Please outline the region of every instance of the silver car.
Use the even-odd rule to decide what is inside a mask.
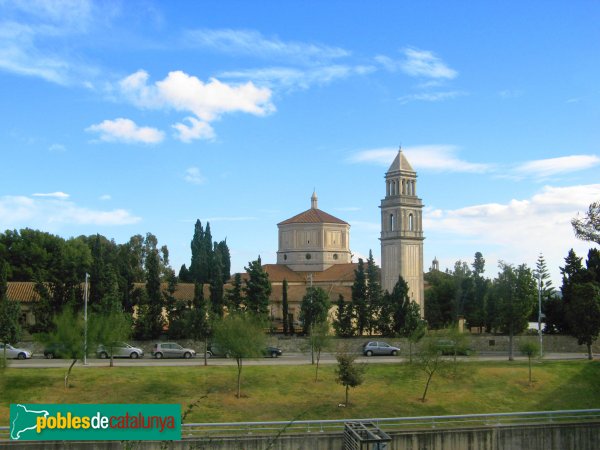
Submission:
[[[180,345],[176,343],[168,342],[163,343],[158,343],[154,344],[152,351],[152,356],[157,359],[166,358],[183,358],[188,359],[196,356],[196,351],[193,349],[185,348]]]
[[[371,341],[363,345],[363,353],[365,356],[382,355],[387,355],[396,356],[400,351],[399,347],[395,347],[381,341]]]
[[[134,347],[127,343],[123,342],[119,342],[111,348],[103,345],[99,346],[96,352],[97,356],[102,359],[110,358],[111,349],[112,351],[112,356],[115,358],[129,358],[134,359],[141,358],[145,355],[142,349]]]
[[[28,350],[16,348],[9,344],[0,344],[0,358],[3,358],[5,349],[6,347],[6,358],[11,358],[23,360],[24,359],[28,359],[32,357],[32,352]]]

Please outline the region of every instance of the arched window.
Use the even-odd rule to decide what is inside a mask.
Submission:
[[[408,219],[408,227],[409,231],[413,231],[414,227],[413,219],[413,215],[411,214],[409,214]]]
[[[394,231],[395,229],[395,218],[394,214],[390,214],[389,225],[390,223],[390,231]]]

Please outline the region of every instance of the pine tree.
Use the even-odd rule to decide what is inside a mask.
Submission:
[[[267,273],[263,270],[260,255],[257,260],[249,262],[248,267],[244,267],[249,277],[245,281],[244,291],[245,295],[246,310],[260,316],[266,316],[268,312],[269,297],[271,293],[272,289]]]
[[[369,324],[367,301],[367,291],[366,276],[364,268],[364,263],[361,257],[359,259],[357,268],[355,271],[355,280],[351,288],[352,296],[352,305],[355,313],[357,334],[362,335],[364,330]]]
[[[183,283],[188,283],[192,282],[192,278],[190,272],[187,268],[185,264],[183,264],[180,269],[178,276],[180,282]]]
[[[306,334],[310,334],[313,326],[317,323],[323,322],[327,320],[330,303],[328,294],[321,287],[308,287],[301,303],[299,318],[303,325],[303,332]]]
[[[227,282],[231,277],[231,257],[229,249],[227,244],[226,239],[217,244],[215,248],[215,253],[218,253],[221,259],[223,283],[227,283]]]
[[[210,287],[212,311],[216,317],[222,317],[224,312],[223,309],[224,306],[223,301],[223,281],[221,256],[216,250],[213,254],[212,263],[210,274]],[[215,242],[215,249],[217,248],[217,244]]]
[[[191,243],[191,262],[189,270],[191,279],[195,282],[199,282],[203,283],[207,280],[203,280],[201,274],[201,268],[204,264],[202,260],[206,257],[203,250],[204,236],[205,234],[200,220],[198,219],[195,224],[194,233]]]

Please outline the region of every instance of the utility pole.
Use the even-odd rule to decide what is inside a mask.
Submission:
[[[543,337],[541,325],[541,295],[542,285],[541,274],[542,273],[538,272],[538,330],[540,345],[540,358],[544,357],[543,356]]]

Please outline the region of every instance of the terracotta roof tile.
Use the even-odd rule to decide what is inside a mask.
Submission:
[[[295,223],[331,223],[348,225],[348,223],[325,212],[319,209],[315,208],[311,208],[278,224],[278,225],[283,225]]]
[[[22,302],[23,303],[27,303],[35,301],[39,301],[40,297],[35,290],[35,282],[7,282],[7,297],[9,300]]]

